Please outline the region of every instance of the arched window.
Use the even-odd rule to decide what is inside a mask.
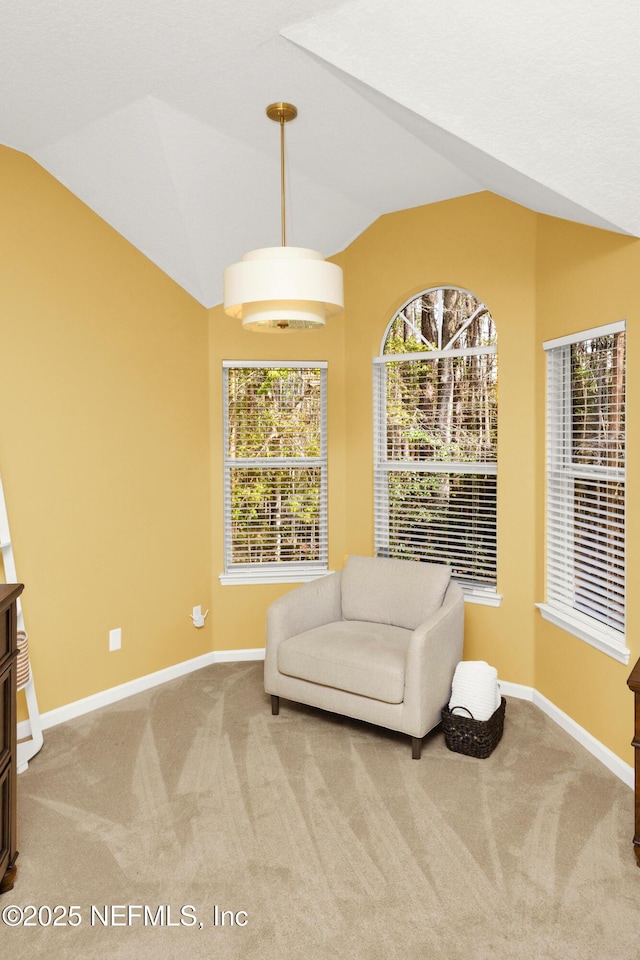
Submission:
[[[473,293],[452,286],[427,290],[402,306],[386,329],[380,356],[374,359],[375,409],[375,534],[377,555],[446,563],[470,597],[492,603],[496,588],[497,383],[496,329],[488,309]]]

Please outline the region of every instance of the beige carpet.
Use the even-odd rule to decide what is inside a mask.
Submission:
[[[28,905],[73,906],[73,926],[9,927],[0,921],[0,953],[11,960],[121,958],[253,958],[299,960],[434,958],[441,960],[636,960],[640,953],[640,873],[632,853],[633,793],[531,704],[508,700],[503,742],[489,759],[479,761],[449,752],[439,732],[426,741],[421,761],[412,761],[408,738],[283,702],[280,717],[272,717],[262,686],[262,663],[216,665],[47,732],[43,751],[19,779],[20,856],[16,887],[0,899],[0,912],[15,904],[34,922]]]

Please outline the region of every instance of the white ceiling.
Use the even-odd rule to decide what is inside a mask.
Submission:
[[[287,242],[335,254],[383,213],[488,189],[537,211],[640,236],[640,5],[634,0],[517,0],[163,0],[22,0],[0,0],[0,142],[29,154],[205,306],[222,301],[222,270],[249,249],[280,244],[279,133],[264,113],[268,103],[283,99],[296,103],[300,116],[287,127]]]

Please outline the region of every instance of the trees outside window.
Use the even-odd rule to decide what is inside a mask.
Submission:
[[[626,493],[625,470],[626,427],[625,402],[625,321],[544,343],[547,354],[547,460],[546,603],[539,605],[543,616],[625,663],[630,655],[625,644],[625,531]]]
[[[311,364],[224,361],[223,368],[225,435],[224,496],[225,572],[223,582],[237,580],[302,580],[327,571],[326,363]]]
[[[446,563],[471,597],[489,600],[496,590],[497,374],[496,329],[488,308],[469,291],[451,287],[427,290],[404,305],[393,318],[385,334],[380,357],[374,359],[375,415],[375,509],[376,550],[379,555]]]

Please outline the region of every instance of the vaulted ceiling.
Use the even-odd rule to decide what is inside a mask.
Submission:
[[[222,301],[222,269],[250,249],[280,244],[279,133],[264,113],[269,102],[287,99],[298,106],[299,117],[287,127],[288,242],[330,255],[339,251],[381,214],[488,189],[537,211],[636,236],[640,235],[640,5],[629,0],[608,4],[595,0],[206,0],[24,0],[23,4],[0,0],[0,142],[30,155],[206,307]]]

